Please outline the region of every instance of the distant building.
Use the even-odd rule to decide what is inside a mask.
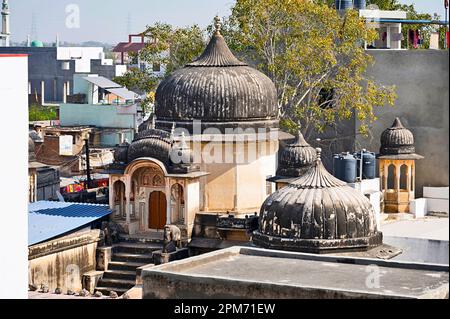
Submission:
[[[406,12],[404,11],[369,10],[359,10],[360,16],[366,19],[367,23],[376,29],[379,35],[378,38],[371,43],[367,43],[365,47],[373,49],[402,49],[402,41],[405,40],[402,33],[402,21],[406,19]]]
[[[3,46],[8,47],[10,44],[10,39],[11,35],[10,30],[10,14],[8,2],[7,0],[3,0],[2,4],[1,19],[0,46]]]
[[[39,138],[35,132],[30,132],[28,148],[29,153],[28,166],[29,188],[29,194],[28,198],[29,202],[32,202],[44,200],[58,200],[58,194],[60,185],[59,168],[49,166],[39,162],[36,157],[35,150],[36,152],[35,139],[39,144],[40,140],[36,139]]]
[[[151,64],[141,60],[139,56],[140,51],[146,47],[144,46],[151,44],[154,39],[150,37],[143,34],[137,34],[133,35],[129,35],[129,39],[128,42],[119,42],[116,46],[112,51],[115,56],[115,63],[118,64],[125,65],[129,68],[137,68],[142,71],[150,72],[157,76],[161,76],[165,74],[165,65],[155,63]],[[140,39],[140,42],[133,42],[133,38],[137,37]]]
[[[71,127],[88,126],[94,128],[99,135],[93,142],[95,146],[102,146],[106,147],[115,146],[127,140],[131,141],[134,137],[135,132],[142,121],[141,109],[138,100],[139,96],[135,93],[126,89],[118,84],[109,80],[105,77],[93,75],[87,76],[76,75],[74,78],[74,95],[68,98],[67,103],[60,104],[60,123],[61,127]]]
[[[122,75],[126,70],[125,66],[115,65],[111,59],[105,59],[104,49],[100,47],[44,47],[41,41],[33,41],[29,47],[0,47],[0,54],[27,54],[29,61],[28,78],[28,93],[30,96],[30,102],[40,104],[63,102],[65,96],[73,94],[73,80],[75,74],[98,74],[107,78],[112,79],[113,77]]]

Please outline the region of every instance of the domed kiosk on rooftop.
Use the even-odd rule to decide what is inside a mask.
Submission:
[[[277,190],[285,186],[297,178],[303,175],[314,164],[316,156],[316,150],[311,145],[307,143],[301,131],[299,130],[295,139],[292,143],[286,145],[281,151],[279,155],[278,167],[276,172],[276,176],[271,177],[267,179],[268,182],[272,182],[276,184],[276,188]]]
[[[399,117],[397,117],[394,121],[393,125],[389,128],[384,131],[381,136],[381,141],[380,156],[387,155],[403,157],[414,157],[415,153],[414,138],[413,133],[408,129],[404,127]]]
[[[382,235],[377,229],[374,210],[370,202],[365,196],[342,181],[335,178],[326,170],[321,161],[319,150],[314,163],[304,175],[293,181],[287,186],[270,195],[262,206],[260,212],[259,229],[253,234],[253,242],[257,245],[265,248],[306,252],[327,252],[335,250],[366,250],[382,244]]]
[[[382,133],[380,141],[381,142],[380,153],[378,156],[379,162],[379,174],[381,182],[381,187],[384,199],[382,207],[383,212],[388,213],[406,213],[410,212],[410,203],[415,197],[415,160],[423,159],[424,157],[415,153],[414,137],[412,132],[403,126],[401,120],[397,117],[394,121],[391,127],[388,128]]]

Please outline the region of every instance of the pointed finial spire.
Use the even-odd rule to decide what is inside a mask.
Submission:
[[[183,130],[181,133],[180,145],[179,143],[180,147],[180,148],[184,149],[186,149],[184,150],[189,149],[188,144],[187,146],[185,133]]]
[[[214,18],[215,34],[220,34],[220,32],[222,27],[222,23],[220,18],[217,14]]]
[[[399,117],[396,117],[392,126],[392,128],[402,128],[404,127]]]
[[[173,122],[170,134],[170,137],[173,144],[174,141],[175,133],[175,129],[176,125],[175,122]]]
[[[322,149],[320,148],[316,148],[316,163],[322,162],[321,161],[321,157]]]

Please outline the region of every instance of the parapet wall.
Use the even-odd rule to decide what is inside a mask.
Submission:
[[[96,266],[96,254],[97,244],[100,239],[100,230],[91,230],[68,236],[29,247],[29,284],[35,284],[38,288],[43,284],[47,285],[52,293],[58,286],[65,294],[68,289],[78,293],[82,288],[82,275],[87,272],[95,270]]]

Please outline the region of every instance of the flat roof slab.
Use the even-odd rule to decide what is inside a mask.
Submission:
[[[381,226],[381,230],[384,236],[389,236],[404,237],[428,239],[439,240],[449,240],[449,218],[440,218],[428,217],[423,219],[416,219],[395,221],[395,222],[384,224]]]
[[[275,251],[256,248],[234,247],[227,249],[144,270],[143,275],[144,287],[143,298],[304,298],[445,298],[448,294],[448,266],[431,265],[348,257],[340,257]]]

